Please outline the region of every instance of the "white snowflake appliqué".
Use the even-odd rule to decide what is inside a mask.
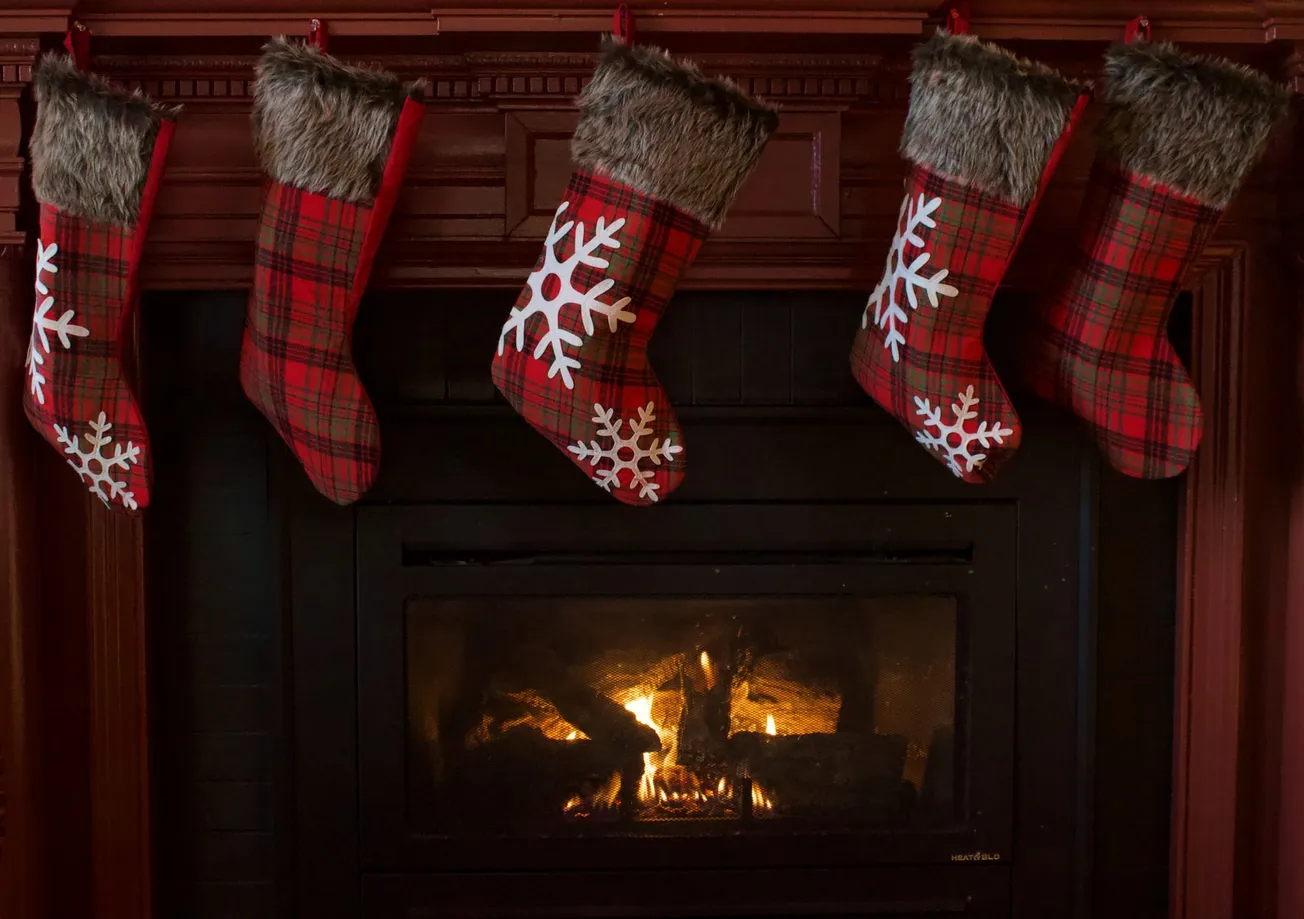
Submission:
[[[626,419],[614,419],[614,409],[605,409],[599,404],[595,404],[593,422],[599,426],[598,437],[610,438],[611,443],[604,450],[595,439],[587,444],[582,440],[567,448],[579,461],[587,460],[594,467],[604,459],[613,463],[610,469],[598,470],[592,480],[608,492],[613,487],[639,488],[639,498],[656,502],[659,484],[652,481],[656,471],[640,468],[643,461],[649,459],[654,466],[659,466],[663,460],[670,461],[684,449],[667,438],[664,443],[654,437],[647,447],[640,446],[639,441],[652,433],[651,423],[655,421],[654,404],[650,402],[646,407],[638,409],[638,420],[630,422],[628,437],[621,434]],[[621,474],[626,471],[632,474],[628,486],[623,484]]]
[[[114,470],[125,474],[139,461],[140,447],[129,441],[125,444],[113,444],[113,453],[107,456],[103,452],[112,444],[113,438],[107,434],[112,427],[104,412],[100,412],[98,418],[89,422],[90,433],[85,435],[86,449],[82,448],[79,434],[69,437],[67,427],[57,424],[53,425],[59,443],[69,457],[68,463],[89,486],[88,490],[108,506],[113,499],[118,499],[128,509],[137,510],[134,493],[126,490],[127,482],[113,479]]]
[[[872,306],[875,325],[888,331],[883,346],[891,351],[894,363],[900,360],[899,346],[906,342],[899,326],[909,323],[909,316],[899,301],[899,285],[904,288],[905,297],[912,311],[918,308],[917,290],[925,291],[931,307],[939,307],[939,297],[956,297],[959,292],[957,288],[944,282],[950,271],[943,269],[929,277],[921,273],[931,258],[931,253],[923,251],[907,264],[905,250],[907,245],[922,249],[927,244],[919,232],[920,227],[931,229],[938,225],[931,215],[942,205],[940,196],[927,202],[922,192],[914,204],[908,194],[904,199],[898,217],[897,230],[887,257],[883,277],[872,293],[862,317],[862,328],[868,328],[870,306]]]
[[[74,323],[75,311],[69,308],[57,319],[51,318],[50,314],[56,302],[45,281],[44,274],[56,274],[59,270],[52,260],[59,250],[56,242],[47,247],[38,240],[38,250],[35,288],[38,293],[25,365],[28,369],[30,390],[40,404],[45,405],[44,386],[47,380],[41,369],[52,349],[50,334],[55,335],[60,346],[67,351],[72,346],[71,337],[87,337],[90,330]]]
[[[1004,444],[1004,438],[1013,434],[1013,430],[1000,424],[982,421],[973,432],[966,430],[966,423],[978,417],[974,408],[980,401],[974,394],[974,388],[971,384],[964,393],[959,394],[959,402],[951,405],[955,423],[945,425],[941,420],[942,406],[932,407],[929,400],[914,397],[917,415],[924,417],[923,430],[916,432],[916,440],[928,449],[945,454],[947,464],[957,478],[981,468],[987,459],[987,453],[971,453],[970,449],[975,443],[985,450],[993,444]],[[936,435],[927,431],[929,427],[937,429]]]
[[[515,330],[515,349],[523,352],[525,345],[526,320],[537,314],[543,317],[548,329],[539,339],[533,353],[534,359],[539,359],[551,348],[551,364],[547,378],[559,376],[567,389],[574,389],[572,371],[580,368],[579,360],[565,352],[565,347],[580,347],[584,340],[577,334],[562,327],[560,314],[564,307],[578,306],[585,334],[591,337],[595,332],[593,317],[595,312],[606,318],[611,332],[616,333],[620,322],[632,323],[636,314],[625,309],[631,298],[625,297],[609,304],[600,299],[616,282],[608,277],[586,291],[575,289],[572,276],[579,265],[607,269],[610,260],[595,254],[600,248],[619,249],[621,244],[615,236],[625,223],[624,217],[607,224],[604,217],[598,217],[592,239],[586,239],[584,222],[571,221],[558,225],[570,202],[563,201],[556,212],[545,241],[545,263],[530,275],[527,282],[531,297],[523,308],[513,307],[500,335],[497,354],[502,355],[508,334]],[[574,227],[574,252],[565,259],[557,259],[557,246],[571,231]],[[549,277],[555,277],[558,283],[557,291],[551,298],[544,293]]]

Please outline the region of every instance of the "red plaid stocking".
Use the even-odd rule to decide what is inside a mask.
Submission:
[[[1038,192],[1048,179],[1086,99],[1073,84],[1048,69],[962,35],[939,32],[916,49],[909,110],[901,150],[913,166],[882,280],[872,293],[853,346],[850,365],[858,383],[957,476],[971,483],[990,478],[1021,441],[1020,422],[983,348],[983,326],[993,298],[1034,209]]]
[[[36,274],[36,303],[26,362],[29,383],[24,400],[26,415],[37,430],[65,457],[92,494],[112,508],[134,513],[148,505],[150,497],[150,450],[143,418],[123,374],[123,354],[137,302],[137,269],[173,126],[167,112],[140,96],[114,89],[103,79],[80,72],[71,58],[61,54],[43,57],[33,77],[38,111],[32,143],[33,186],[41,205]]]
[[[772,110],[746,97],[730,83],[705,79],[688,65],[676,63],[657,50],[608,42],[599,66],[582,99],[582,116],[571,148],[578,167],[550,227],[542,255],[503,328],[492,368],[495,384],[517,412],[619,501],[649,505],[678,486],[683,476],[683,448],[678,423],[647,357],[647,345],[683,272],[690,266],[711,227],[718,226],[743,179],[750,173],[777,121]]]
[[[1100,129],[1100,157],[1094,167],[1083,210],[1080,240],[1065,278],[1050,294],[1030,332],[1023,374],[1036,394],[1069,408],[1090,424],[1109,462],[1122,473],[1141,478],[1167,478],[1186,470],[1201,439],[1202,421],[1198,395],[1166,335],[1169,312],[1188,272],[1209,241],[1223,210],[1264,148],[1271,126],[1284,111],[1286,94],[1259,75],[1217,59],[1183,55],[1170,46],[1139,44],[1115,46],[1107,57],[1104,97],[1109,107]]]
[[[241,380],[245,392],[297,456],[316,489],[340,505],[353,502],[371,486],[379,469],[380,439],[376,416],[351,359],[352,328],[368,276],[401,183],[423,112],[420,85],[405,86],[388,75],[346,66],[313,47],[277,39],[269,43],[259,64],[255,95],[255,135],[262,162],[270,178],[257,239],[254,285],[249,302],[241,358]]]

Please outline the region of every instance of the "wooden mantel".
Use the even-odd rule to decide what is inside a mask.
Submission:
[[[372,286],[384,287],[516,286],[529,268],[566,174],[573,98],[592,68],[598,33],[610,25],[613,2],[486,0],[442,8],[411,0],[207,0],[201,13],[185,0],[0,0],[0,583],[0,915],[8,919],[148,919],[151,867],[145,652],[144,556],[140,525],[110,515],[87,497],[27,425],[20,404],[31,305],[34,211],[25,156],[34,113],[28,82],[38,53],[57,46],[73,16],[92,30],[93,68],[184,107],[142,266],[146,287],[200,289],[248,286],[261,183],[247,124],[252,66],[267,34],[303,32],[310,16],[328,20],[334,54],[432,80],[433,98]],[[1205,443],[1188,480],[1182,546],[1172,862],[1173,915],[1182,919],[1297,919],[1304,914],[1304,430],[1300,408],[1304,355],[1304,125],[1296,116],[1238,199],[1190,283],[1197,302],[1194,367],[1208,416]],[[781,128],[723,231],[709,242],[685,283],[699,288],[870,288],[891,234],[903,168],[894,150],[904,111],[909,47],[940,22],[937,0],[660,0],[633,5],[639,36],[689,55],[783,105]],[[1304,0],[971,0],[972,30],[1083,78],[1097,74],[1102,50],[1134,15],[1147,14],[1157,37],[1228,54],[1304,89]],[[1076,137],[1008,283],[1030,291],[1048,280],[1069,237],[1092,154],[1089,130]]]

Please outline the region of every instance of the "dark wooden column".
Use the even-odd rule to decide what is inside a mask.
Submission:
[[[1304,403],[1304,187],[1297,175],[1286,198],[1285,215],[1289,241],[1287,250],[1292,309],[1288,314],[1291,320],[1287,337],[1293,353],[1293,384],[1283,395],[1283,403],[1293,408],[1291,437],[1294,443],[1292,467],[1288,470],[1290,523],[1288,567],[1289,581],[1284,602],[1286,613],[1282,639],[1283,675],[1277,845],[1277,916],[1304,916],[1304,787],[1304,464],[1299,458],[1304,452],[1304,418],[1299,407]],[[1292,153],[1294,164],[1304,164],[1304,105],[1297,96]],[[1297,93],[1304,92],[1304,43],[1297,42],[1287,70]]]
[[[20,18],[0,17],[0,24],[17,27],[0,38],[0,584],[0,757],[0,914],[18,919],[91,914],[87,879],[90,875],[88,760],[90,748],[86,717],[85,538],[87,495],[28,424],[21,408],[26,378],[24,368],[33,304],[31,228],[34,216],[25,161],[25,147],[33,116],[28,84],[41,33],[64,20],[29,12]]]

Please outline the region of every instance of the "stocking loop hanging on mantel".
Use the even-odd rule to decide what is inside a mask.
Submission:
[[[966,35],[970,34],[971,23],[969,3],[964,0],[958,0],[947,7],[945,17],[947,31],[954,35]]]
[[[131,336],[138,297],[138,267],[178,109],[157,105],[138,92],[128,92],[89,72],[89,30],[75,22],[63,43],[69,53],[51,52],[39,59],[32,76],[38,111],[31,141],[32,185],[40,208],[33,322],[26,358],[25,412],[35,428],[69,463],[92,494],[113,509],[133,513],[149,505],[152,453],[142,414],[124,372],[124,351]]]
[[[615,38],[626,45],[633,45],[635,41],[635,29],[634,16],[627,4],[622,3],[617,8],[613,16],[613,28],[612,33]]]
[[[1131,44],[1138,40],[1151,41],[1151,26],[1149,18],[1143,14],[1129,21],[1124,31],[1124,43]]]

